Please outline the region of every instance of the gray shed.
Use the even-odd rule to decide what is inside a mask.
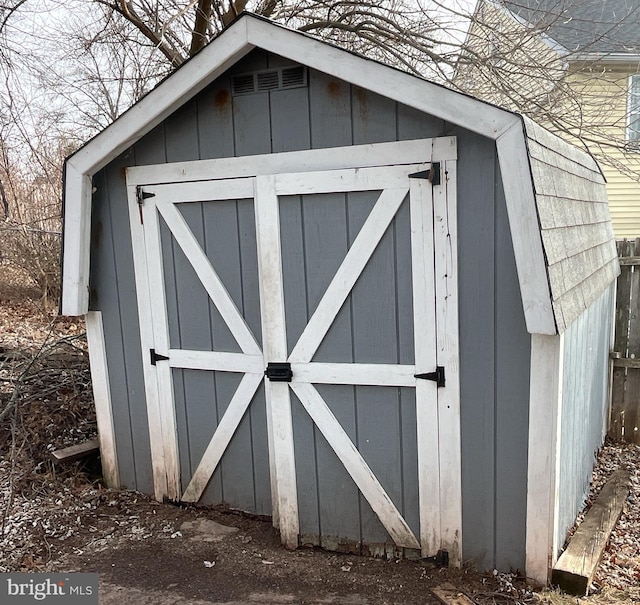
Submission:
[[[433,556],[445,550],[452,565],[473,560],[480,568],[517,568],[543,582],[586,495],[595,453],[602,443],[607,415],[609,361],[617,259],[603,178],[594,160],[525,118],[251,15],[243,15],[214,41],[66,161],[62,313],[86,317],[103,464],[108,483],[176,500],[227,506],[272,517],[286,547],[310,544],[337,550],[392,556]]]

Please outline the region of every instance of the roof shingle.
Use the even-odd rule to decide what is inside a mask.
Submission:
[[[621,53],[640,54],[640,3],[636,0],[503,0],[503,4],[514,14],[531,24],[542,29],[545,33],[571,52],[590,53]]]

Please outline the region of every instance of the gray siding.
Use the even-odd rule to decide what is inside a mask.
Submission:
[[[588,495],[591,473],[597,452],[603,443],[607,424],[608,398],[609,354],[611,343],[615,286],[614,283],[595,300],[581,317],[568,327],[564,339],[560,456],[559,499],[560,503],[557,536],[559,546],[563,545],[567,532],[572,526]]]
[[[96,232],[102,224],[100,244],[92,249],[92,308],[104,312],[121,476],[125,485],[149,492],[152,488],[135,295],[123,166],[451,135],[458,135],[459,161],[458,176],[463,487],[463,556],[482,567],[524,568],[524,548],[529,348],[502,191],[493,142],[311,70],[308,87],[231,98],[228,74],[198,95],[97,176],[93,220]],[[412,308],[406,280],[409,273],[394,270],[407,262],[407,240],[397,236],[407,211],[403,208],[315,358],[410,361],[413,337],[395,319]],[[330,386],[320,390],[374,470],[385,468],[383,483],[412,526],[417,530],[415,416],[412,394],[402,389],[393,392],[391,405],[383,405],[389,398],[387,390]],[[299,488],[305,495],[300,513],[304,539],[318,544],[320,534],[327,537],[324,546],[339,547],[341,541],[389,542],[388,537],[326,443],[294,397],[293,405]],[[283,227],[289,247],[284,249],[286,304],[302,311],[288,323],[290,341],[300,332],[331,270],[357,232],[367,201],[341,197],[329,200],[324,210],[296,197],[283,201]],[[268,514],[268,469],[255,461],[266,461],[263,396],[259,394],[252,404],[240,438],[255,449],[251,460],[226,455],[207,492],[207,499]],[[175,372],[183,472],[190,472],[225,404],[216,376],[204,379],[191,372]],[[282,64],[283,59],[255,50],[232,69],[236,73]],[[188,276],[177,253],[164,268],[177,293]],[[300,215],[320,211],[316,223],[326,230],[331,216],[330,239],[301,228]],[[216,392],[213,405],[186,407],[191,392]],[[187,338],[177,301],[170,306],[175,332],[171,338]],[[383,287],[385,305],[371,305],[367,316],[352,311],[379,295]],[[212,329],[193,335],[204,347],[217,337]],[[313,266],[313,277],[303,288],[295,288],[304,269]],[[238,297],[250,322],[252,297]],[[194,297],[192,304],[206,314],[203,298]],[[209,323],[215,325],[215,312],[208,310]],[[296,245],[304,245],[304,255],[294,253]],[[369,402],[366,412],[360,402],[365,396]],[[234,250],[240,249],[238,242],[228,244]]]
[[[463,508],[463,557],[472,561],[481,569],[524,569],[526,514],[526,490],[530,349],[530,338],[526,329],[498,164],[493,143],[479,136],[455,132],[459,137],[458,219],[459,263],[461,415]]]

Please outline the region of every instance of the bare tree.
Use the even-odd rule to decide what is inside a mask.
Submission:
[[[628,102],[630,75],[638,71],[640,52],[640,39],[637,34],[640,23],[640,4],[626,0],[615,0],[605,3],[592,0],[495,0],[482,0],[473,15],[469,34],[461,47],[455,74],[450,83],[453,87],[530,116],[558,134],[587,149],[602,163],[616,169],[636,181],[640,181],[640,165],[637,160],[637,143],[629,138],[628,125],[632,119],[633,104]]]
[[[37,166],[44,173],[53,141],[70,149],[105,127],[174,68],[180,65],[222,31],[245,9],[296,29],[531,116],[554,131],[589,149],[601,162],[640,182],[640,165],[627,138],[627,74],[616,79],[595,52],[616,39],[621,29],[638,22],[639,7],[630,0],[612,0],[606,3],[591,0],[485,0],[465,0],[213,0],[5,0],[0,6],[0,139],[5,150],[0,160],[0,181],[6,193],[2,199],[5,214],[11,214],[9,167]],[[553,36],[570,36],[573,30],[581,44],[562,46]],[[611,3],[628,5],[628,10],[612,14],[605,11]],[[589,8],[583,21],[572,18],[583,4]],[[613,93],[619,102],[603,101],[603,95]],[[605,9],[596,14],[588,7],[597,4]],[[590,43],[584,43],[588,31],[594,32]],[[626,52],[637,55],[640,49],[627,47]]]
[[[443,57],[437,48],[443,37],[443,28],[431,13],[410,0],[384,0],[380,2],[365,0],[159,0],[152,2],[146,0],[95,0],[136,28],[146,41],[160,52],[173,67],[177,66],[193,55],[231,23],[242,11],[249,10],[302,31],[311,33],[351,49],[400,66],[416,73],[424,73],[425,69],[436,68],[444,61],[452,62],[451,58]]]

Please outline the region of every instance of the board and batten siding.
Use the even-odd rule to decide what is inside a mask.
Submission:
[[[291,63],[256,49],[95,176],[92,223],[91,309],[103,311],[121,485],[153,493],[133,267],[124,168],[129,166],[454,135],[458,137],[458,238],[463,516],[463,556],[484,568],[524,568],[530,335],[526,329],[494,142],[310,69],[307,87],[231,97],[230,76]],[[319,496],[300,509],[301,532],[306,540],[317,543],[322,534],[328,548],[341,538],[357,539],[363,531],[386,539],[340,463],[294,398],[293,404],[295,447],[305,454],[297,456],[299,488]],[[364,451],[368,435],[383,435],[389,442],[383,453],[365,452],[373,467],[391,463],[395,484],[385,486],[398,500],[409,502],[414,488],[416,445],[401,435],[415,420],[411,398],[399,388],[390,410],[364,415],[352,388],[345,406],[335,412]],[[270,515],[269,482],[265,451],[259,452],[266,429],[260,391],[243,421],[245,428],[234,438],[253,446],[248,458],[229,459],[243,447],[232,444],[205,495],[213,501],[221,497],[232,506]],[[189,390],[206,388],[185,370],[174,377],[179,404],[177,417],[183,473],[189,470],[208,441],[202,414],[210,422],[210,411],[186,408]],[[291,240],[284,246],[285,286],[288,272],[300,271],[300,263],[333,262],[321,243],[295,225],[296,212],[309,210],[285,199],[282,203],[293,205],[283,232]],[[372,346],[374,338],[365,334],[376,326],[375,307],[370,318],[342,316],[347,336],[353,331],[353,348]],[[252,246],[250,229],[240,229],[243,202],[228,210],[245,242],[228,241],[233,266],[243,246]],[[405,258],[402,243],[390,237],[381,250],[376,271]],[[337,501],[322,486],[323,476],[345,484],[345,501]],[[165,261],[165,274],[184,280],[179,254]],[[390,325],[385,343],[392,343],[401,358],[408,346]],[[400,287],[391,287],[391,303],[408,310],[411,304]],[[176,339],[181,327],[179,302],[169,304]],[[364,278],[363,295],[376,296],[375,274]],[[345,246],[349,239],[349,222],[358,220],[343,213],[340,220]],[[308,306],[321,284],[321,280],[302,294],[301,306]],[[307,246],[306,257],[293,254],[296,238]],[[241,300],[251,324],[250,291]],[[412,526],[417,523],[417,511],[403,510]],[[343,513],[348,502],[356,512],[349,519]],[[196,338],[217,338],[205,332]],[[349,387],[322,387],[347,391]],[[289,329],[297,329],[293,317]]]
[[[607,426],[609,387],[609,352],[611,347],[614,313],[615,283],[613,283],[594,301],[580,318],[570,325],[564,334],[562,396],[558,469],[558,489],[557,518],[555,542],[556,554],[563,545],[568,531],[573,525],[578,514],[583,507],[589,491],[591,474],[597,453],[603,443]]]

